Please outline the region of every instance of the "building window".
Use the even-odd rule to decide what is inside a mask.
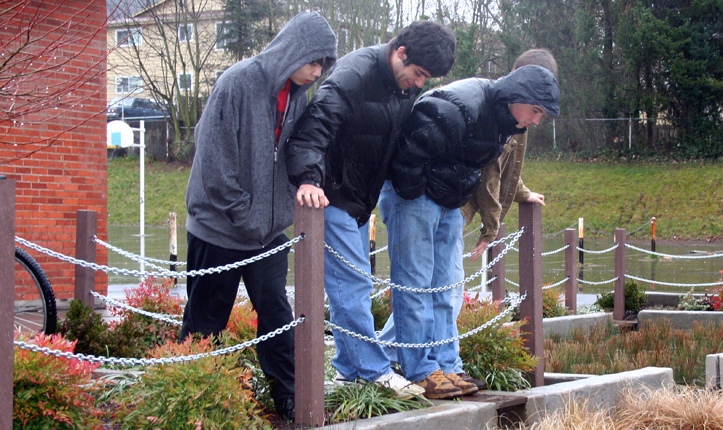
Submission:
[[[116,94],[127,94],[141,92],[143,83],[140,76],[115,76],[115,90]]]
[[[181,24],[178,29],[178,37],[180,42],[193,42],[193,24]]]
[[[142,45],[142,34],[141,29],[125,29],[121,30],[116,30],[116,43],[118,47],[126,47],[134,45],[138,46]]]
[[[193,82],[192,75],[189,73],[180,73],[178,76],[178,82],[179,90],[184,91],[188,91],[193,89]]]
[[[216,35],[216,39],[215,50],[226,50],[229,46],[237,41],[237,38],[230,36],[233,34],[232,30],[232,23],[222,22],[216,22],[215,25]]]

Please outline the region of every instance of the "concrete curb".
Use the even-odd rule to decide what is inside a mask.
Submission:
[[[621,390],[628,388],[643,392],[648,389],[655,390],[674,386],[673,370],[669,368],[646,367],[642,369],[614,374],[597,376],[570,382],[561,383],[549,386],[543,386],[513,393],[519,396],[526,396],[528,400],[525,411],[527,425],[534,424],[547,414],[554,413],[565,408],[566,403],[573,399],[586,399],[594,409],[609,409],[615,407],[620,398]]]
[[[527,397],[527,405],[523,407],[519,418],[526,421],[527,425],[532,425],[546,415],[562,410],[571,399],[586,399],[593,408],[600,409],[614,408],[619,401],[622,390],[628,388],[642,392],[650,389],[655,390],[674,386],[672,369],[668,368],[647,367],[647,368],[615,374],[598,376],[590,375],[570,375],[574,378],[582,378],[573,381],[513,392],[484,391],[490,395],[516,397]],[[423,429],[446,430],[481,430],[497,428],[497,407],[495,403],[487,403],[463,401],[435,401],[436,406],[419,410],[391,414],[369,419],[320,427],[318,430],[416,430]],[[562,374],[550,374],[550,376],[562,377]]]
[[[497,428],[497,415],[496,406],[491,403],[480,403],[461,401],[442,401],[434,402],[436,406],[418,410],[397,413],[366,419],[320,427],[319,430],[413,430],[424,429],[447,430],[481,430],[486,429],[489,422],[491,428]]]
[[[598,324],[604,324],[612,320],[612,312],[599,312],[589,314],[575,315],[547,318],[543,318],[543,332],[545,337],[548,337],[552,334],[556,334],[566,336],[574,329],[587,330],[591,327]]]

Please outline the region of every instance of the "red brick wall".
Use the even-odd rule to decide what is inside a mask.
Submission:
[[[17,181],[16,214],[16,235],[66,255],[75,256],[76,211],[90,210],[98,212],[97,237],[107,241],[107,167],[105,119],[106,91],[106,0],[21,0],[10,3],[26,4],[21,14],[0,17],[0,48],[5,55],[27,39],[16,37],[24,31],[39,39],[27,45],[19,59],[33,57],[33,62],[20,63],[13,68],[0,69],[0,126],[0,174]],[[39,262],[49,277],[57,298],[66,299],[73,297],[75,266],[28,249]],[[27,105],[34,111],[20,116],[6,95],[17,89],[17,93],[28,92],[43,99],[43,95],[56,93],[57,97]],[[96,272],[96,290],[104,294],[107,286],[107,274]],[[97,263],[107,264],[107,251],[98,246]],[[36,74],[24,74],[23,67]]]

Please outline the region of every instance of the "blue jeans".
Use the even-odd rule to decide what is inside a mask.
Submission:
[[[336,257],[325,250],[325,287],[330,305],[331,322],[346,329],[371,338],[375,338],[374,323],[371,311],[371,294],[373,290],[373,284],[371,280],[356,272]],[[336,354],[332,363],[337,370],[348,379],[362,378],[368,381],[373,381],[391,371],[389,360],[380,345],[357,339],[333,330],[336,347]],[[325,210],[325,242],[347,260],[367,273],[371,271],[368,255],[368,231],[364,226],[360,228],[355,220],[346,211],[329,205]]]
[[[385,225],[389,223],[389,216],[393,187],[391,181],[386,181],[381,191],[378,203],[379,212]],[[453,319],[456,322],[462,307],[464,290],[464,286],[461,285],[451,290],[451,303],[453,310]],[[390,342],[396,342],[396,338],[394,320],[394,313],[392,313],[378,336],[379,340]],[[454,283],[460,282],[464,277],[464,271],[462,258],[464,247],[464,239],[462,234],[459,235],[458,252],[460,257],[455,263],[455,271],[456,271]],[[453,368],[453,373],[463,373],[463,363],[459,355],[459,341],[454,342],[456,358]],[[399,362],[397,348],[389,347],[383,347],[390,361],[395,363]],[[391,261],[391,253],[389,253]]]
[[[396,284],[416,289],[443,287],[459,281],[457,266],[462,257],[458,239],[462,236],[463,218],[459,209],[447,209],[437,204],[424,195],[411,201],[399,197],[392,189],[389,202],[388,228],[391,269],[391,280]],[[451,338],[457,335],[456,322],[453,315],[450,290],[432,293],[417,293],[393,289],[393,310],[395,317],[395,332],[397,341],[403,343],[427,343]],[[418,348],[399,348],[397,352],[400,363],[407,379],[416,382],[423,380],[437,370],[447,373],[455,372],[455,366],[458,356],[454,343],[450,342],[439,346]]]

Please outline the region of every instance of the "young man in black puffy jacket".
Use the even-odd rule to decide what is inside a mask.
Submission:
[[[296,199],[301,203],[325,208],[325,242],[346,259],[366,273],[370,272],[365,224],[376,204],[401,127],[426,79],[446,74],[454,63],[455,37],[448,29],[429,21],[417,21],[407,27],[388,43],[359,49],[341,58],[329,77],[319,89],[300,119],[288,143],[286,159],[290,180],[299,187]],[[331,322],[346,330],[375,339],[370,295],[373,289],[372,281],[327,252],[325,256],[325,287],[330,303]],[[423,393],[420,388],[392,371],[389,360],[380,345],[358,339],[334,329],[337,352],[333,361],[339,381],[360,378],[390,387],[403,397]]]
[[[559,115],[559,90],[557,81],[550,71],[538,66],[525,66],[496,81],[477,78],[465,79],[426,93],[417,101],[410,116],[404,124],[397,154],[391,164],[390,173],[394,189],[389,202],[388,225],[392,282],[414,288],[439,288],[455,283],[455,263],[462,258],[458,244],[464,221],[459,209],[468,201],[481,183],[480,168],[495,162],[502,152],[503,146],[512,135],[523,133],[528,126],[538,124],[544,114]],[[428,293],[415,293],[395,289],[393,293],[396,339],[402,343],[426,343],[453,338],[457,333],[450,298],[450,290]],[[425,395],[431,398],[449,398],[477,391],[476,386],[462,380],[453,370],[457,355],[452,342],[433,347],[398,349],[399,361],[407,378],[425,387]]]

